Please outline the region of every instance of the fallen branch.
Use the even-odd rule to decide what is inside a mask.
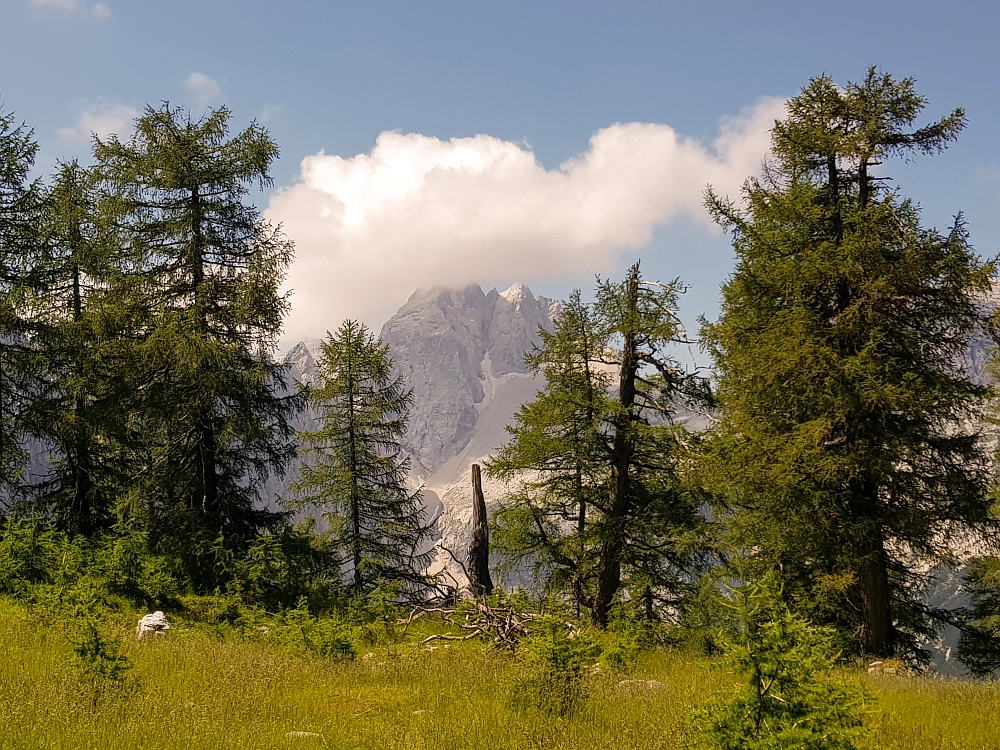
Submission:
[[[523,637],[527,635],[530,624],[538,620],[542,615],[535,613],[520,612],[511,607],[493,607],[484,599],[466,600],[463,606],[454,608],[438,607],[415,607],[405,621],[407,628],[412,621],[431,613],[440,614],[443,621],[459,630],[470,631],[463,635],[455,634],[434,634],[424,639],[421,643],[427,643],[435,640],[466,641],[482,636],[493,639],[496,645],[515,650]],[[580,629],[572,622],[562,622],[574,636]]]
[[[464,636],[451,635],[449,634],[434,634],[429,636],[422,641],[421,642],[422,645],[435,640],[460,641],[466,641],[476,637],[482,634],[483,630],[477,630]]]

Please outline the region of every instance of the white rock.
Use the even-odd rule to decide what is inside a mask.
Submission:
[[[141,618],[137,626],[136,632],[139,639],[148,633],[157,633],[162,635],[171,628],[165,614],[161,611],[156,611]]]
[[[314,732],[293,730],[288,732],[286,736],[289,738],[314,738],[323,739],[324,737],[322,734]]]

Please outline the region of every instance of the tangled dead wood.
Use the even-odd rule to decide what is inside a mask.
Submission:
[[[417,606],[412,609],[408,618],[398,622],[404,625],[404,634],[412,622],[432,614],[440,615],[441,619],[464,633],[460,635],[456,634],[432,634],[421,641],[422,645],[436,640],[455,641],[466,641],[482,636],[500,647],[515,650],[523,637],[528,633],[529,624],[543,617],[543,614],[522,612],[508,606],[492,606],[484,598],[472,600],[466,600],[454,608]],[[562,621],[573,635],[579,632],[578,626],[570,622]]]

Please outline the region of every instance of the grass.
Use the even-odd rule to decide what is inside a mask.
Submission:
[[[72,665],[72,648],[62,627],[43,625],[15,605],[0,604],[0,748],[185,748],[241,748],[337,748],[363,750],[429,750],[541,748],[627,750],[683,747],[684,727],[694,705],[728,688],[734,679],[702,660],[671,652],[644,654],[633,677],[660,682],[655,690],[620,687],[621,673],[602,672],[589,679],[590,696],[581,709],[566,720],[510,708],[518,667],[512,660],[471,642],[430,650],[412,643],[370,649],[373,656],[348,663],[292,654],[260,643],[221,641],[202,628],[177,623],[168,636],[136,641],[131,633],[135,619],[123,617],[115,622],[133,667],[123,687],[95,692]],[[1000,749],[1000,692],[996,685],[856,675],[869,682],[881,701],[873,748],[937,748]],[[320,736],[289,736],[289,732],[310,732]]]

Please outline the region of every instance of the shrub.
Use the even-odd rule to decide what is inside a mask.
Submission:
[[[287,525],[273,533],[262,535],[253,541],[245,557],[230,564],[232,577],[240,586],[246,600],[271,610],[296,606],[300,598],[306,597],[313,612],[332,608],[339,592],[340,562],[338,551],[331,547],[326,536],[315,534],[315,519],[310,518],[294,526]]]
[[[396,640],[395,623],[401,616],[401,609],[396,602],[400,589],[400,582],[378,583],[375,589],[369,592],[350,596],[338,609],[343,612],[344,620],[354,627],[358,640],[369,646]]]
[[[680,606],[676,623],[666,627],[664,637],[667,644],[696,656],[717,656],[725,650],[721,641],[728,643],[738,630],[736,613],[724,595],[724,587],[720,582],[720,573],[716,572],[701,578],[693,592],[686,596]]]
[[[549,714],[565,716],[575,711],[586,697],[585,677],[588,669],[600,654],[600,648],[595,641],[578,632],[573,632],[559,617],[548,615],[536,621],[527,637],[522,639],[518,653],[523,669],[513,686],[512,702],[518,709],[535,708]]]
[[[179,584],[170,571],[170,566],[164,557],[150,553],[147,532],[122,524],[115,526],[114,532],[99,541],[94,557],[94,565],[104,578],[107,588],[110,592],[150,606],[161,606],[174,601],[179,593]]]
[[[129,660],[121,651],[121,638],[104,638],[92,619],[87,618],[82,621],[83,634],[80,640],[73,644],[73,649],[76,659],[76,665],[81,674],[96,687],[122,684],[132,666]]]
[[[59,536],[54,532],[38,525],[24,521],[8,518],[0,534],[0,593],[22,598],[26,596],[32,584],[50,582],[53,557]]]
[[[719,750],[779,750],[854,750],[865,732],[865,719],[872,699],[864,690],[831,676],[835,656],[830,646],[832,635],[829,630],[815,627],[804,619],[790,612],[781,600],[780,590],[773,576],[769,574],[757,583],[749,583],[732,589],[731,605],[737,616],[739,631],[733,639],[725,637],[727,666],[744,679],[734,696],[702,706],[695,716],[689,747]]]
[[[83,608],[89,612],[96,606],[108,606],[117,596],[144,605],[162,605],[174,599],[180,586],[169,571],[166,559],[148,552],[146,533],[119,524],[108,535],[92,540],[75,537],[30,520],[8,520],[0,532],[0,592],[28,602],[50,612],[57,612],[64,607]]]
[[[306,600],[302,598],[296,608],[287,610],[275,618],[274,637],[280,642],[301,653],[310,653],[342,660],[352,660],[357,658],[351,635],[351,626],[335,615],[319,618],[310,614]]]
[[[633,669],[641,653],[646,650],[663,641],[663,625],[659,620],[646,618],[631,603],[619,602],[609,612],[609,622],[607,630],[591,635],[599,641],[601,651],[600,660],[602,664],[613,669],[627,671]]]

